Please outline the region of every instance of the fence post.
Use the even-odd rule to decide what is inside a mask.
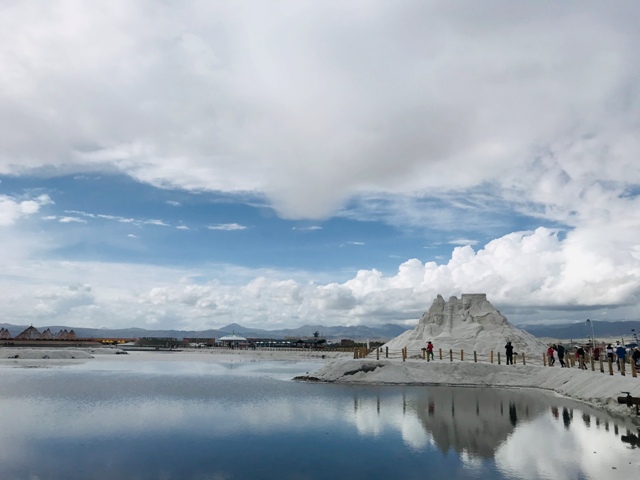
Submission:
[[[526,361],[525,354],[523,351],[522,356],[523,365],[526,365]]]
[[[632,378],[633,377],[637,377],[637,370],[635,364],[635,362],[632,357],[630,365],[631,365]]]
[[[494,354],[493,350],[491,350],[490,355],[490,363],[494,364]]]
[[[609,373],[612,377],[614,375],[613,370],[613,365],[612,367],[613,362],[611,358],[608,358],[609,369]]]
[[[478,352],[474,351],[474,363],[477,363],[477,353]]]
[[[406,347],[403,347],[402,352],[402,356],[403,362],[406,361],[407,356],[407,352]]]
[[[595,362],[593,356],[590,356],[590,360],[591,366],[592,371],[595,371]]]
[[[439,352],[439,359],[441,360],[443,359],[442,350],[440,347]]]
[[[604,369],[602,355],[600,355],[599,360],[599,364],[601,373],[604,373]]]
[[[620,366],[620,372],[622,376],[625,376],[625,358],[621,358],[619,362]]]
[[[461,350],[461,361],[465,360],[464,359],[464,352],[465,351]]]
[[[426,359],[426,348],[423,348],[422,351],[422,356],[423,360]]]
[[[513,364],[516,365],[517,363],[517,354],[513,354]]]
[[[453,354],[451,349],[449,350],[450,362],[453,362]]]
[[[546,368],[547,364],[547,360],[546,362],[547,356],[547,355],[543,353],[542,356],[543,360],[543,364]]]
[[[500,352],[498,352],[497,357],[497,362],[500,366],[501,362],[500,357]]]
[[[385,358],[388,358],[389,357],[388,352],[389,348],[387,347],[389,346],[385,347]]]
[[[377,348],[376,351],[376,360],[379,360],[380,356],[380,348]]]

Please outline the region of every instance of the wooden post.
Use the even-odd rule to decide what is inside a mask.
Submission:
[[[595,362],[593,356],[590,356],[590,360],[591,366],[592,371],[595,371]]]
[[[388,352],[389,354],[388,349],[389,351],[388,347],[389,346],[385,347],[385,358],[388,358],[389,357]]]
[[[423,348],[422,351],[422,358],[425,359],[426,359],[426,348]]]
[[[493,350],[491,351],[490,352],[490,363],[494,364],[494,354]]]
[[[599,364],[601,373],[604,373],[603,359],[603,355],[600,355],[599,360]]]
[[[500,351],[499,353],[498,351],[497,358],[497,362],[500,366],[501,362]]]
[[[547,355],[543,353],[542,358],[543,356],[543,364],[546,368],[547,364]]]
[[[622,376],[625,376],[625,358],[621,358],[619,364],[620,362],[620,372]]]
[[[635,363],[632,358],[630,363],[631,367],[632,377],[637,377],[637,370],[635,364]]]
[[[586,364],[584,355],[580,355],[579,360],[579,368],[582,369],[586,370]]]
[[[376,360],[379,360],[380,356],[380,348],[377,348],[376,351]]]
[[[611,358],[608,358],[609,369],[609,373],[612,377],[614,375],[613,370],[613,362]]]
[[[517,354],[513,354],[513,363],[514,365],[517,364]]]
[[[440,347],[439,352],[439,359],[442,360],[443,358],[442,350]]]
[[[526,361],[525,354],[523,351],[522,356],[523,365],[526,365]]]
[[[453,354],[451,349],[449,350],[450,362],[453,362]]]
[[[478,352],[474,351],[474,363],[477,363],[477,353]]]
[[[460,358],[462,362],[464,359],[464,353],[462,349],[461,351],[461,356]]]

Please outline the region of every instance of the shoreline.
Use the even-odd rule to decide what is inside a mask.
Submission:
[[[623,392],[628,392],[634,397],[640,397],[640,377],[622,376],[616,372],[613,376],[599,371],[583,370],[575,368],[546,367],[539,365],[517,365],[513,366],[484,363],[460,362],[430,362],[409,359],[405,362],[393,360],[352,359],[330,362],[306,378],[298,377],[298,381],[306,381],[360,385],[367,384],[390,385],[442,386],[462,387],[535,389],[552,392],[612,413],[629,417],[640,425],[640,416],[636,415],[635,409],[619,404],[617,400],[618,396],[624,396]]]

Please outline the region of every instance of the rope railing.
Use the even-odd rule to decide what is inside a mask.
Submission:
[[[425,361],[464,362],[502,364],[508,364],[507,356],[492,350],[488,354],[475,351],[470,353],[463,350],[439,349],[433,351],[433,357],[431,357],[425,348],[418,350],[405,347],[399,350],[391,350],[387,347],[381,348],[366,349],[366,347],[355,347],[354,352],[354,359],[363,358],[371,358],[374,354],[377,359],[395,359],[405,361],[409,359],[420,359]],[[618,363],[610,358],[605,361],[601,356],[597,359],[590,355],[577,356],[570,352],[564,357],[567,368],[579,368],[585,370],[598,371],[614,376],[614,363]],[[553,366],[546,353],[542,353],[542,362],[535,358],[531,358],[524,353],[518,354],[514,353],[511,360],[514,365],[525,365],[529,363],[546,366]],[[629,368],[631,377],[638,378],[638,369],[630,356],[626,355],[623,361],[619,362],[617,370],[619,374],[623,376],[627,375],[627,367]]]

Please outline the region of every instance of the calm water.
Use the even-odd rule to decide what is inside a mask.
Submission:
[[[185,356],[157,353],[140,353],[135,355],[97,358],[80,364],[45,368],[12,368],[8,362],[0,364],[0,479],[56,479],[216,479],[459,479],[564,479],[640,478],[640,443],[637,429],[629,420],[618,419],[576,403],[545,394],[528,391],[434,387],[356,387],[292,382],[291,377],[315,370],[321,362],[271,362],[220,358],[214,355]]]

